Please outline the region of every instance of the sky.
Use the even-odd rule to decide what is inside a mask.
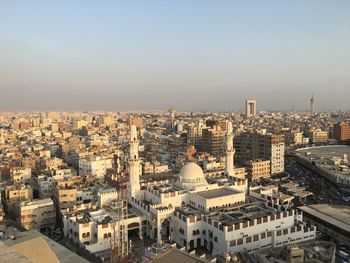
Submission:
[[[178,0],[174,1],[160,0],[129,1],[81,0],[39,1],[29,0],[0,0],[0,111],[51,110],[143,110],[167,109],[172,106],[180,110],[197,111],[243,111],[245,99],[256,99],[258,110],[292,110],[305,110],[309,108],[310,96],[314,94],[316,110],[350,110],[350,1],[346,0],[264,0],[258,1],[234,0]]]

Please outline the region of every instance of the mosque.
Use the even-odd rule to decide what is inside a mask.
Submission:
[[[228,121],[226,132],[226,149],[225,174],[216,177],[206,178],[201,167],[191,161],[183,166],[176,178],[175,184],[168,181],[156,181],[144,183],[140,183],[141,169],[141,163],[138,153],[139,142],[136,127],[131,125],[130,139],[128,197],[128,201],[131,208],[139,212],[141,218],[139,230],[141,236],[147,236],[156,240],[158,244],[170,241],[191,250],[202,246],[214,256],[225,252],[252,252],[258,249],[285,245],[314,239],[316,234],[316,228],[303,226],[302,219],[302,213],[290,208],[287,203],[276,195],[273,189],[256,189],[250,193],[247,180],[236,178],[234,174],[234,156],[232,123]]]

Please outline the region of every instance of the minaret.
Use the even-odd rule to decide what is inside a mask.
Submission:
[[[229,175],[234,176],[234,157],[235,151],[233,147],[233,130],[231,121],[228,121],[226,129],[226,150],[225,169],[225,175]]]
[[[140,174],[140,162],[138,154],[139,141],[138,140],[137,134],[137,130],[135,125],[132,125],[131,128],[129,144],[129,174],[128,193],[128,197],[133,197],[138,199],[138,195],[140,190],[140,184],[139,180]]]
[[[310,115],[313,116],[314,114],[314,102],[313,93],[312,96],[310,100]]]
[[[5,142],[4,138],[4,134],[3,129],[0,129],[0,144],[4,144]]]

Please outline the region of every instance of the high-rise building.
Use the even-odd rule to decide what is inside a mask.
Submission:
[[[246,100],[246,117],[248,118],[256,115],[256,100]]]
[[[336,124],[335,123],[333,130],[333,135],[334,139],[336,139],[339,143],[346,142],[350,140],[350,125],[349,123],[341,122]]]
[[[314,115],[315,111],[314,110],[314,102],[313,93],[312,96],[310,100],[310,115]]]
[[[259,159],[264,160],[270,160],[271,164],[270,165],[271,175],[272,175],[284,172],[284,149],[285,151],[284,135],[265,134],[247,133],[243,133],[235,137],[234,142],[234,147],[236,151],[236,161],[242,165],[244,165],[247,161]]]
[[[203,129],[202,136],[202,151],[205,152],[209,153],[215,156],[222,156],[224,153],[224,148],[225,132],[226,131],[222,130],[220,126],[214,126],[213,128],[209,128]]]

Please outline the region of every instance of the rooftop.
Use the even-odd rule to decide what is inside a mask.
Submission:
[[[221,189],[216,189],[205,191],[196,192],[195,194],[204,198],[209,199],[221,197],[227,196],[239,193],[237,191],[225,188],[219,188]]]
[[[6,230],[7,235],[3,237],[3,241],[0,244],[4,244],[12,249],[16,250],[20,254],[30,260],[30,262],[38,263],[43,262],[59,262],[64,263],[75,262],[88,263],[88,261],[82,258],[76,254],[46,236],[35,230],[32,230],[23,232],[19,232],[11,228]],[[7,237],[13,233],[15,233],[16,239],[13,240]],[[21,260],[22,261],[12,261],[15,262],[29,262]]]
[[[350,233],[350,206],[340,206],[342,207],[331,206],[327,204],[318,204],[316,205],[312,205],[299,207],[298,209],[302,210],[302,211],[312,215],[340,228],[349,233]]]

